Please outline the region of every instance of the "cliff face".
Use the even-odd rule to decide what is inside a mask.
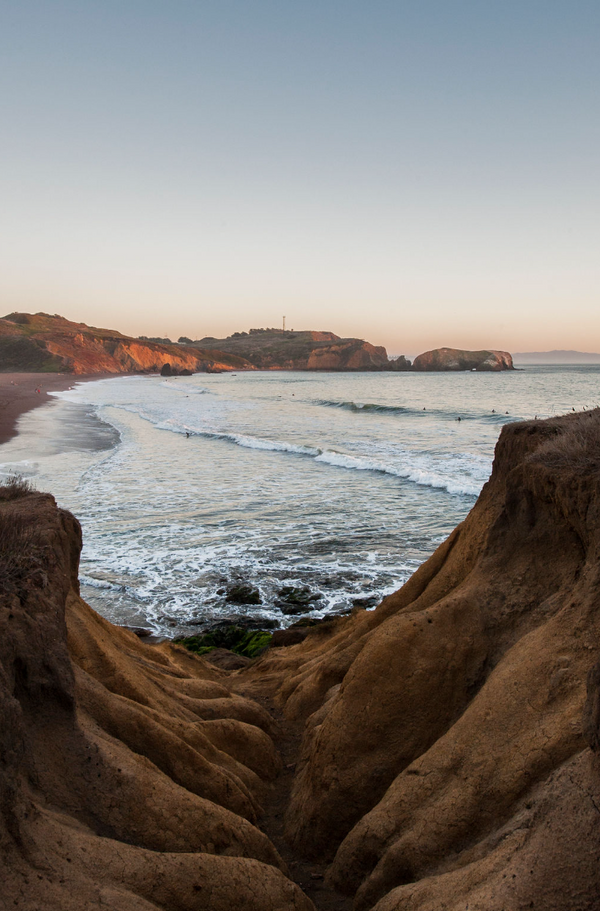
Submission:
[[[314,350],[310,353],[306,365],[306,369],[343,370],[366,370],[387,368],[388,362],[387,354],[384,347],[377,347],[365,342],[354,340],[350,342],[335,344]]]
[[[282,731],[260,704],[273,699],[291,732],[304,731],[287,813],[287,836],[297,856],[331,860],[327,883],[354,897],[354,911],[464,911],[465,907],[482,911],[597,911],[600,892],[600,662],[600,410],[552,420],[508,425],[502,430],[491,477],[470,514],[401,590],[387,597],[374,612],[361,611],[313,630],[301,644],[272,649],[247,668],[229,674],[169,644],[151,647],[100,618],[79,598],[76,574],[81,538],[78,522],[47,496],[3,489],[0,499],[0,907],[70,911],[103,905],[116,909],[190,911],[313,909],[313,905],[289,878],[273,843],[259,830],[260,806],[281,766],[272,738]]]
[[[310,911],[312,904],[284,874],[284,865],[270,841],[254,826],[267,781],[278,773],[279,761],[270,736],[272,720],[257,704],[232,693],[226,675],[176,649],[146,647],[131,633],[111,626],[92,611],[78,596],[77,568],[81,539],[79,524],[70,514],[57,509],[51,496],[28,494],[6,499],[0,501],[0,715],[0,907],[65,911],[103,906],[120,911],[231,909]]]
[[[599,741],[599,670],[591,678],[585,726],[582,722],[588,672],[597,659],[600,630],[600,412],[508,426],[502,431],[491,478],[470,515],[400,591],[390,596],[372,613],[359,613],[339,623],[333,635],[308,637],[302,644],[272,652],[249,671],[255,689],[271,686],[289,719],[305,719],[304,743],[287,817],[287,834],[299,853],[331,857],[330,881],[355,896],[355,911],[430,911],[441,907],[450,911],[543,908],[547,911],[591,911],[599,906],[600,770],[595,754]]]
[[[471,351],[451,348],[439,348],[424,353],[416,357],[411,368],[416,371],[465,371],[469,370],[482,371],[498,371],[514,369],[512,357],[508,352],[492,350]]]
[[[226,339],[209,338],[184,344],[168,344],[129,338],[113,330],[100,329],[68,321],[57,315],[14,313],[0,319],[0,369],[7,371],[47,371],[72,373],[78,375],[101,373],[159,372],[167,362],[174,372],[259,369],[372,370],[392,369],[385,349],[357,339],[341,339],[332,332],[309,331],[296,333],[273,330],[259,330],[249,333],[237,333]]]
[[[341,338],[331,332],[305,331],[300,332],[265,329],[236,333],[225,339],[206,338],[193,342],[189,339],[181,344],[169,344],[126,337],[113,330],[100,329],[69,321],[57,315],[13,313],[0,319],[0,371],[50,371],[85,375],[105,373],[158,372],[168,363],[174,373],[247,369],[278,370],[377,371],[497,371],[513,369],[512,356],[506,351],[469,351],[446,348],[432,350],[418,356],[412,365],[403,356],[389,361],[385,348],[354,338]]]
[[[2,371],[36,370],[71,373],[77,375],[130,373],[135,372],[159,372],[166,362],[177,372],[183,370],[198,371],[211,370],[252,369],[252,365],[242,358],[219,351],[191,348],[179,345],[167,345],[133,339],[112,330],[99,329],[45,314],[28,314],[14,313],[0,320],[0,362]]]
[[[269,329],[265,330],[253,330],[249,333],[237,333],[226,339],[205,338],[194,344],[210,344],[221,350],[242,356],[259,369],[326,370],[389,370],[390,366],[386,350],[359,339],[342,339],[330,332],[303,331],[299,332]]]

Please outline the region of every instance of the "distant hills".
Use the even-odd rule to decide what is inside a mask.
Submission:
[[[220,339],[210,337],[194,340],[182,336],[176,343],[167,338],[129,337],[115,330],[91,327],[83,323],[72,322],[57,314],[13,312],[0,319],[0,372],[57,372],[81,375],[136,373],[161,373],[168,375],[241,370],[401,371],[499,371],[513,368],[512,357],[506,352],[490,350],[471,351],[447,348],[434,349],[418,356],[413,364],[403,356],[389,359],[385,348],[357,338],[342,338],[331,332],[282,330],[270,328],[252,329]]]
[[[514,363],[518,365],[541,365],[600,364],[600,353],[589,353],[570,350],[559,349],[545,352],[525,352],[515,353],[513,356]]]

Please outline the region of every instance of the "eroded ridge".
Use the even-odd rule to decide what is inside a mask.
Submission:
[[[539,908],[545,911],[598,911],[600,891],[600,770],[597,757],[600,741],[600,552],[600,416],[597,411],[553,420],[509,425],[501,433],[492,475],[472,512],[407,583],[372,612],[362,611],[314,629],[300,644],[269,650],[245,669],[227,672],[168,643],[151,647],[99,617],[79,598],[77,572],[81,535],[78,523],[47,495],[0,491],[0,712],[0,907],[35,909],[256,909],[260,911],[323,908],[387,911],[491,911]]]

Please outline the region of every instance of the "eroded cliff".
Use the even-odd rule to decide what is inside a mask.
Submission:
[[[205,338],[193,344],[209,345],[225,352],[237,354],[244,357],[259,369],[326,370],[330,371],[387,370],[392,368],[385,349],[360,339],[340,337],[331,332],[261,329],[235,333],[226,339]]]
[[[600,873],[596,860],[600,846],[600,778],[597,759],[585,739],[582,722],[587,674],[598,656],[600,622],[600,412],[508,426],[502,432],[491,477],[470,515],[406,584],[371,613],[362,612],[340,623],[336,633],[271,653],[250,670],[247,693],[271,686],[288,718],[305,720],[304,742],[287,817],[288,836],[299,853],[331,857],[330,882],[354,895],[356,910],[391,911],[476,908],[491,911],[538,907],[553,911],[580,911],[599,907]],[[588,722],[592,747],[598,750],[598,695]]]
[[[314,630],[301,644],[269,650],[249,667],[229,674],[169,644],[152,647],[101,619],[78,597],[79,524],[45,495],[27,494],[0,501],[2,600],[0,612],[0,797],[1,907],[81,909],[103,905],[121,909],[310,909],[314,905],[289,878],[273,843],[260,830],[263,804],[274,796],[272,780],[293,779],[289,803],[282,789],[277,815],[286,811],[287,838],[296,858],[328,859],[328,891],[316,892],[316,907],[334,908],[332,888],[354,897],[355,911],[500,911],[597,911],[600,893],[600,664],[600,411],[551,420],[508,425],[502,432],[491,477],[472,512],[405,585],[372,612],[361,611]],[[273,737],[280,744],[282,732],[262,705],[278,705],[289,735],[303,735],[298,762],[287,752],[283,779]]]
[[[202,909],[311,910],[312,904],[285,875],[283,863],[268,838],[255,825],[266,782],[278,773],[279,761],[270,735],[272,719],[255,703],[233,694],[224,673],[175,649],[144,646],[133,634],[106,623],[78,597],[77,570],[81,536],[77,520],[57,507],[49,495],[5,493],[0,503],[1,577],[0,646],[0,908],[65,910],[104,907],[125,911],[155,909]]]
[[[58,315],[14,313],[0,319],[0,369],[4,371],[40,371],[71,373],[75,375],[116,374],[137,372],[146,373],[159,372],[167,362],[175,372],[190,371],[253,369],[252,365],[242,357],[210,349],[191,348],[181,345],[159,343],[125,336],[115,330],[103,329],[72,322]]]

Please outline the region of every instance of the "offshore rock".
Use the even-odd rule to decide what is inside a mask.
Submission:
[[[508,352],[492,350],[471,351],[451,348],[438,348],[416,356],[412,366],[413,371],[500,371],[514,369],[512,357]]]

